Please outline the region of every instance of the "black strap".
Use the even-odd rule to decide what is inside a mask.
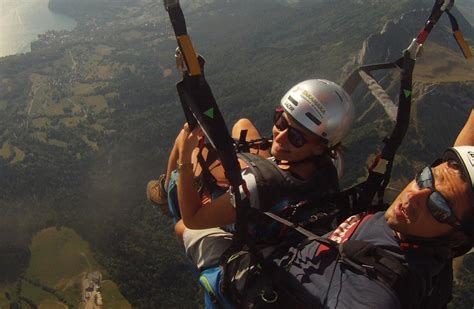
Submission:
[[[215,152],[208,148],[207,158],[205,160],[202,153],[204,146],[199,149],[197,156],[197,160],[200,165],[202,170],[202,174],[203,184],[206,189],[211,193],[216,192],[222,188],[217,184],[217,180],[211,172],[209,166],[217,160]]]
[[[241,129],[239,138],[236,142],[236,143],[235,147],[237,152],[250,152],[250,148],[248,142],[247,143],[246,138],[248,131],[249,130],[242,130]]]
[[[454,0],[436,0],[429,18],[427,20],[424,27],[410,45],[405,51],[403,57],[394,62],[361,66],[350,75],[346,80],[343,87],[349,94],[353,93],[355,89],[361,80],[365,82],[378,101],[382,104],[390,118],[396,122],[394,129],[389,136],[384,139],[384,146],[368,176],[362,187],[355,212],[366,210],[367,205],[372,205],[373,198],[377,193],[378,199],[376,205],[372,206],[371,211],[379,210],[384,208],[383,203],[384,191],[390,180],[391,172],[395,155],[406,134],[409,124],[411,108],[412,90],[412,77],[416,59],[420,48],[426,40],[434,27],[444,12],[446,12],[450,18],[454,36],[463,53],[467,57],[472,56],[469,47],[460,33],[458,25],[454,17],[448,10],[453,6]],[[372,72],[387,69],[397,69],[401,71],[400,81],[399,100],[397,110],[385,91],[372,76]]]
[[[468,59],[473,57],[472,52],[468,44],[465,40],[460,29],[456,19],[448,9],[446,12],[448,14],[450,21],[453,33],[453,35],[465,58]]]
[[[190,126],[199,124],[211,144],[216,151],[224,169],[226,178],[228,179],[235,199],[237,215],[236,226],[237,231],[234,237],[235,243],[245,243],[247,240],[246,211],[249,207],[249,202],[248,197],[242,196],[240,192],[240,188],[243,184],[240,167],[234,148],[234,144],[215,99],[202,71],[202,65],[188,35],[183,12],[177,0],[164,0],[165,7],[168,12],[176,37],[181,55],[186,65],[186,71],[183,72],[183,79],[177,85],[177,90]]]
[[[391,289],[396,291],[400,288],[400,284],[407,278],[409,274],[406,265],[402,264],[398,259],[383,249],[368,242],[359,240],[349,240],[339,245],[340,261],[356,272],[364,275],[372,279],[378,280]]]

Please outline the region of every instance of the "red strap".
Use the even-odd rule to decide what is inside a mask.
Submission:
[[[381,158],[382,157],[380,153],[376,155],[373,161],[369,167],[368,168],[369,172],[373,172],[372,171],[378,164]]]
[[[416,43],[423,44],[425,42],[429,34],[429,32],[425,29],[421,31],[418,36],[416,41],[418,42]]]
[[[419,248],[419,245],[409,243],[405,242],[401,242],[400,245],[401,250],[404,251],[405,251],[412,248]]]
[[[373,214],[363,213],[359,213],[359,214],[352,216],[347,219],[336,228],[331,234],[328,238],[338,243],[342,243],[350,239],[359,226],[373,216]],[[315,255],[318,256],[322,253],[331,250],[328,246],[321,244],[318,249]]]

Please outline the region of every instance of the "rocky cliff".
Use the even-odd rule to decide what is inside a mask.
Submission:
[[[429,38],[417,60],[414,75],[412,110],[410,127],[400,151],[395,165],[393,181],[400,186],[406,179],[412,177],[412,170],[435,159],[447,146],[451,145],[470,111],[474,106],[474,61],[465,60],[451,34],[451,27],[447,16],[443,16]],[[401,57],[404,50],[422,27],[430,12],[426,10],[415,10],[404,14],[398,19],[386,22],[380,32],[371,35],[364,41],[360,50],[344,68],[346,76],[359,65],[393,61]],[[356,180],[356,173],[360,177],[370,153],[382,147],[382,139],[393,129],[393,124],[388,118],[383,108],[366,89],[365,85],[359,85],[353,95],[357,108],[358,117],[355,127],[356,134],[349,138],[350,160],[355,167],[347,179],[348,184]],[[379,71],[374,75],[395,103],[398,103],[399,79],[398,71]],[[452,10],[466,39],[474,37],[472,27],[457,9]]]

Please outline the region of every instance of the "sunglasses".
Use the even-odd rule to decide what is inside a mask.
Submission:
[[[432,191],[428,198],[427,202],[427,206],[431,214],[438,222],[442,223],[447,224],[458,229],[461,227],[461,223],[455,216],[453,211],[445,197],[435,189],[434,179],[433,174],[431,167],[427,166],[420,171],[416,175],[415,180],[417,184],[420,189],[427,188],[431,189]]]
[[[288,130],[287,133],[288,140],[293,147],[299,148],[303,147],[308,142],[303,133],[297,129],[289,125],[288,121],[286,119],[283,115],[284,110],[280,108],[275,110],[274,121],[274,125],[278,131],[283,131]]]

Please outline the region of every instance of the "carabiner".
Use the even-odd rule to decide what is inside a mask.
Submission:
[[[185,66],[183,57],[181,51],[179,47],[177,47],[175,53],[174,57],[175,55],[176,66],[179,72],[183,73],[185,70]]]

